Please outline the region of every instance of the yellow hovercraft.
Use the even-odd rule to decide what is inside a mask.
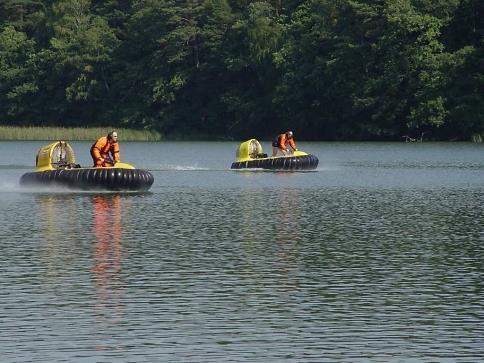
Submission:
[[[317,168],[319,160],[316,156],[300,151],[295,151],[291,154],[286,156],[273,157],[269,157],[263,152],[261,144],[255,139],[251,139],[242,143],[241,143],[236,152],[236,161],[231,164],[231,169],[260,169],[283,170],[312,170]]]
[[[154,181],[153,175],[149,171],[134,168],[132,165],[119,162],[112,167],[104,167],[100,168],[90,167],[82,167],[78,164],[76,164],[74,151],[70,145],[63,141],[59,141],[43,147],[39,151],[36,158],[36,171],[23,174],[20,179],[19,183],[23,186],[59,186],[79,190],[99,190],[122,191],[145,191],[149,189]]]

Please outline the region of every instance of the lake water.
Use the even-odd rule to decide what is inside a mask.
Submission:
[[[152,171],[155,181],[150,193],[96,193],[56,190],[48,191],[22,190],[18,185],[19,176],[33,168],[36,151],[48,142],[0,142],[0,353],[2,362],[445,362],[484,362],[484,144],[460,143],[299,143],[298,147],[319,157],[319,168],[309,172],[231,171],[230,166],[235,156],[236,142],[181,142],[135,143],[121,142],[122,160]],[[90,165],[89,142],[71,142],[81,165]],[[263,147],[270,152],[270,143],[264,142]]]

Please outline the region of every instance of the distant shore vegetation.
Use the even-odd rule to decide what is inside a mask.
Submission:
[[[238,140],[250,138],[264,139],[291,129],[299,140],[330,141],[400,141],[404,138],[431,140],[478,141],[484,133],[484,41],[484,0],[478,0],[284,0],[119,1],[79,0],[0,0],[0,119],[3,125],[28,126],[90,127],[116,123],[130,130],[156,130],[167,140]],[[70,137],[92,139],[80,131]],[[154,133],[141,131],[141,138],[151,138]],[[138,131],[129,131],[125,136],[138,135]]]
[[[121,141],[158,141],[163,138],[159,132],[152,130],[136,130],[127,128],[105,127],[88,127],[84,128],[78,127],[51,127],[29,126],[25,127],[9,126],[0,126],[0,140],[44,140],[85,141],[93,141],[113,130],[117,131]]]

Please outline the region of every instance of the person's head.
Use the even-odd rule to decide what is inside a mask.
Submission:
[[[114,143],[116,143],[118,139],[118,137],[117,132],[113,130],[114,131],[109,132],[107,136],[108,140]]]
[[[289,138],[289,139],[293,137],[293,132],[291,131],[287,131],[286,133],[286,137]]]

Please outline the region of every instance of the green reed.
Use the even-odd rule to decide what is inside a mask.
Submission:
[[[116,130],[120,141],[157,141],[161,140],[161,134],[156,131],[150,130],[137,130],[124,128],[104,127],[90,127],[86,128],[76,127],[43,127],[29,126],[25,127],[9,126],[0,126],[0,140],[44,140],[83,141],[91,141],[105,135],[112,130]]]
[[[482,143],[484,139],[484,134],[480,134],[476,133],[472,135],[471,140],[472,141],[476,143]]]

